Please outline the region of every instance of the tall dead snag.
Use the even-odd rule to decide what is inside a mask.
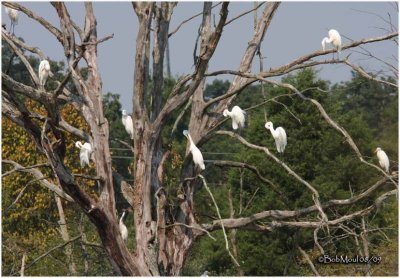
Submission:
[[[2,78],[6,93],[2,95],[4,101],[6,114],[14,123],[23,127],[33,139],[39,150],[47,156],[50,165],[62,188],[82,209],[96,226],[101,239],[116,274],[131,275],[140,274],[139,269],[125,245],[120,235],[116,218],[115,199],[112,179],[111,158],[108,143],[109,132],[108,123],[104,116],[102,106],[102,86],[97,64],[97,41],[96,21],[91,3],[85,3],[85,28],[79,32],[81,40],[80,46],[76,41],[73,29],[76,25],[71,19],[64,3],[56,2],[52,3],[59,17],[61,30],[56,28],[24,7],[16,3],[5,3],[6,6],[19,10],[36,20],[57,37],[64,49],[64,53],[68,61],[69,73],[66,78],[71,78],[77,90],[78,97],[72,96],[64,87],[66,82],[53,92],[48,92],[39,88],[28,87],[15,81],[3,73]],[[82,138],[90,142],[94,148],[94,154],[97,175],[100,183],[100,194],[97,199],[90,197],[81,187],[64,164],[63,159],[65,155],[66,145],[64,134],[60,130],[71,132],[79,137],[83,135],[71,127],[61,119],[59,103],[60,99],[70,101],[85,119],[90,127],[91,134]],[[31,119],[38,117],[27,109],[23,103],[14,95],[22,94],[35,100],[44,106],[48,113],[47,117],[39,118],[43,121],[41,125]],[[76,63],[80,58],[84,59],[88,69],[88,79],[84,80]],[[18,38],[12,37],[13,41],[17,42]],[[5,36],[4,31],[1,36]]]

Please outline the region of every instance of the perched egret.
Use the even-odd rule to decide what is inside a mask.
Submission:
[[[133,125],[133,121],[131,117],[131,116],[126,113],[126,110],[122,110],[122,122],[127,132],[130,136],[131,139],[133,139],[134,132]]]
[[[200,276],[203,277],[208,277],[208,271],[207,270]]]
[[[339,54],[342,46],[341,37],[338,31],[333,29],[331,29],[330,31],[329,29],[328,36],[330,37],[326,37],[322,40],[321,44],[322,44],[323,51],[325,51],[325,47],[327,43],[328,43],[332,44]]]
[[[387,172],[389,172],[389,165],[390,165],[388,156],[387,155],[379,146],[377,149],[376,147],[375,153],[376,153],[379,160],[379,163],[381,167],[382,168]]]
[[[285,130],[281,127],[279,127],[275,129],[273,128],[273,124],[272,122],[268,122],[265,124],[265,128],[270,130],[272,135],[275,140],[276,146],[279,153],[283,153],[285,148],[287,144],[287,136]]]
[[[50,73],[50,65],[48,61],[46,60],[44,60],[40,62],[39,67],[39,78],[40,84],[43,88],[47,80]]]
[[[202,154],[201,152],[194,143],[188,131],[184,129],[183,134],[190,142],[190,151],[192,154],[194,164],[200,168],[202,170],[206,169],[205,168],[205,166]]]
[[[234,106],[230,112],[227,108],[223,112],[223,116],[227,117],[227,116],[231,117],[232,121],[232,128],[235,130],[239,128],[237,127],[243,128],[245,124],[245,118],[246,112],[243,110],[238,106]]]
[[[92,151],[93,152],[91,144],[86,142],[82,145],[83,144],[79,141],[78,140],[75,144],[76,147],[80,149],[80,163],[82,168],[83,166],[84,168],[85,164],[89,166],[89,159],[91,155]]]
[[[17,10],[10,8],[6,7],[5,10],[9,17],[11,22],[10,31],[12,30],[12,34],[14,34],[14,29],[16,24],[17,26],[18,22],[18,10]]]
[[[119,227],[122,238],[125,242],[127,241],[128,237],[128,230],[126,226],[123,222],[123,219],[126,213],[126,211],[124,211],[120,219],[119,223]]]

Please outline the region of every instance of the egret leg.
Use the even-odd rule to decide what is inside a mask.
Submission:
[[[239,125],[238,131],[239,135],[243,137],[243,134],[244,128],[241,128],[243,127]]]

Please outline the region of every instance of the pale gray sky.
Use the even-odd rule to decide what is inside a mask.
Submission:
[[[383,20],[389,20],[388,12],[391,16],[391,20],[397,29],[398,21],[398,13],[393,2],[283,2],[276,13],[262,45],[262,52],[265,57],[264,68],[274,67],[288,62],[300,56],[321,49],[321,39],[326,36],[329,29],[337,29],[341,34],[354,40],[388,34],[389,24]],[[137,19],[130,2],[94,2],[94,9],[98,24],[98,38],[114,33],[114,38],[99,46],[99,65],[103,83],[103,92],[111,92],[120,94],[123,108],[131,112],[132,107],[134,50],[137,31]],[[210,64],[209,70],[237,69],[243,53],[251,36],[253,28],[253,14],[251,13],[225,27],[221,41]],[[194,45],[201,16],[183,25],[179,31],[170,38],[171,65],[173,75],[180,75],[192,71]],[[23,38],[28,44],[40,47],[52,60],[65,60],[62,47],[55,38],[40,25],[26,16],[20,13],[19,23],[15,29],[15,34]],[[397,65],[398,49],[396,44],[390,41],[364,46],[379,58]],[[203,2],[182,2],[175,8],[170,29],[174,30],[181,21],[201,11]],[[320,77],[336,82],[350,80],[350,69],[343,65],[320,66]],[[48,2],[24,2],[23,4],[58,27],[59,23],[54,9]],[[361,65],[367,70],[379,70],[383,66],[377,61],[352,52],[350,60]],[[68,2],[67,6],[73,19],[83,27],[84,4],[77,2]],[[253,7],[253,2],[232,2],[229,6],[229,19]],[[9,19],[2,8],[2,22],[9,26]],[[220,5],[213,10],[218,21]],[[259,60],[255,59],[253,70],[257,71]],[[220,76],[221,79],[230,79],[230,76]],[[343,55],[348,55],[350,51],[344,51]],[[258,11],[262,12],[263,6]],[[343,39],[344,43],[349,41]]]

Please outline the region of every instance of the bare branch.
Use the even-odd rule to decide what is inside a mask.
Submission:
[[[39,102],[43,104],[48,102],[48,101],[52,96],[51,94],[42,90],[38,90],[26,85],[16,81],[6,74],[2,72],[2,81],[4,86],[7,87],[12,88],[16,93],[20,93]]]
[[[174,224],[167,225],[164,229],[165,229],[169,227],[178,226],[183,226],[190,229],[195,229],[203,232],[207,234],[212,240],[216,241],[215,237],[214,237],[206,230],[202,228],[198,225],[199,226],[193,226],[182,223],[172,223]],[[164,228],[162,227],[159,228],[162,229]]]
[[[209,161],[213,164],[220,167],[226,167],[224,166],[231,167],[244,168],[248,169],[254,173],[262,182],[269,185],[274,192],[278,194],[286,205],[289,206],[289,201],[287,198],[272,181],[262,176],[257,167],[245,163],[233,161],[219,160],[212,160],[214,161]]]
[[[120,143],[130,149],[133,154],[134,154],[134,149],[131,144],[128,143],[124,141],[119,139],[115,139],[114,141],[116,141]]]
[[[257,221],[267,218],[277,219],[270,223],[268,230],[273,229],[276,227],[289,226],[308,228],[321,228],[321,222],[285,222],[281,221],[279,222],[275,221],[290,218],[294,218],[317,211],[319,211],[315,205],[310,207],[299,209],[294,211],[280,210],[272,210],[260,212],[247,217],[243,217],[234,219],[222,219],[224,227],[229,229],[243,227],[250,225]],[[360,216],[366,215],[374,210],[374,208],[378,208],[382,203],[385,200],[389,197],[396,194],[398,190],[393,190],[383,194],[376,200],[374,204],[360,211],[326,222],[325,224],[333,226]],[[388,180],[384,178],[359,195],[343,200],[331,200],[321,205],[325,209],[334,206],[341,206],[350,205],[368,197],[380,187]],[[209,224],[203,224],[202,226],[209,231],[212,231],[221,228],[221,224],[220,220],[216,220]]]
[[[16,171],[26,170],[36,168],[48,166],[47,167],[51,166],[47,163],[40,163],[42,164],[38,164],[26,167],[21,168],[17,167],[13,167],[15,168],[7,172],[2,174],[2,177],[4,177]]]
[[[351,63],[347,61],[345,61],[345,64],[349,66],[354,70],[360,74],[362,76],[366,78],[374,81],[377,82],[387,85],[397,88],[398,88],[398,85],[394,83],[389,82],[385,80],[375,78],[363,70],[361,67]]]
[[[49,182],[39,170],[34,168],[26,168],[14,161],[10,160],[4,160],[3,158],[2,162],[5,163],[13,165],[16,170],[16,171],[25,172],[29,173],[36,177],[41,184],[58,195],[59,196],[71,202],[75,201],[66,193],[59,187],[54,184]]]
[[[256,10],[264,4],[267,2],[260,2],[259,4],[255,6],[256,7],[252,9],[238,15],[229,20],[225,23],[225,26],[238,19],[243,16],[248,14]]]
[[[112,35],[109,35],[105,37],[94,42],[86,42],[82,43],[83,46],[90,45],[96,45],[111,39],[114,38],[114,34],[110,34]]]
[[[183,25],[193,19],[201,15],[203,15],[203,12],[199,12],[201,13],[195,14],[195,15],[190,17],[187,19],[186,19],[179,24],[174,30],[175,31],[173,31],[168,34],[168,38],[170,37],[178,31],[182,26]],[[221,4],[223,2],[220,2],[216,4],[211,7],[212,8],[213,8]]]
[[[191,105],[192,103],[192,97],[190,97],[186,105],[180,113],[176,119],[173,126],[171,133],[171,135],[176,131],[179,123],[183,117],[185,113]]]
[[[56,246],[52,248],[35,259],[24,269],[26,270],[28,269],[36,263],[41,259],[47,256],[52,252],[58,249],[62,248],[71,243],[81,238],[81,235],[77,235],[79,236],[74,237],[71,239],[67,241],[66,241],[62,244]]]
[[[24,274],[25,268],[26,252],[24,252],[22,257],[21,268],[20,272],[21,276],[22,277],[26,276]]]
[[[315,57],[331,53],[333,53],[337,50],[333,49],[328,49],[324,51],[320,50],[316,51],[310,54],[300,57],[289,63],[279,67],[270,69],[269,72],[281,72],[293,67],[294,66],[301,64]],[[391,39],[398,36],[398,32],[394,32],[387,35],[372,38],[362,39],[361,40],[352,42],[343,46],[342,50],[353,48],[360,45],[376,42],[387,40]]]
[[[62,44],[64,44],[64,40],[61,31],[56,28],[51,24],[43,18],[35,14],[30,10],[23,6],[15,2],[3,2],[3,5],[7,7],[21,11],[29,17],[35,20],[41,24],[43,26],[58,39],[61,43]]]
[[[318,232],[320,228],[319,227],[315,229],[314,232],[314,242],[316,246],[317,246],[323,256],[325,253],[325,252],[321,245],[319,244],[318,239]]]
[[[36,86],[40,85],[39,84],[39,79],[32,67],[24,55],[21,51],[14,43],[11,36],[3,29],[2,30],[2,36],[15,53],[16,53],[23,63],[30,74],[30,76]]]
[[[299,246],[297,246],[297,248],[306,260],[312,270],[316,276],[321,276],[316,269],[313,263],[307,253]]]
[[[224,235],[226,245],[226,249],[234,262],[236,266],[240,267],[240,265],[235,258],[231,252],[229,248],[228,240],[227,237],[223,222],[222,223],[222,218],[220,214],[218,206],[211,191],[207,185],[205,178],[201,175],[197,175],[202,179],[204,186],[211,197],[212,200],[216,208],[217,213],[220,220],[221,228],[222,226],[222,231]]]

